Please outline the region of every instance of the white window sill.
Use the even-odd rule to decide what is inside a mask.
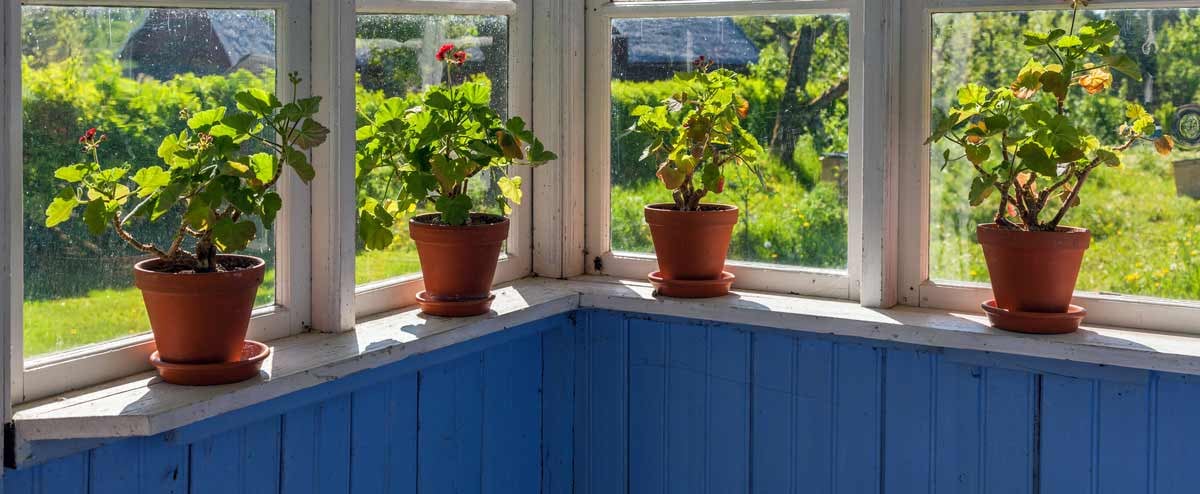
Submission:
[[[16,407],[14,419],[18,442],[89,438],[100,439],[154,435],[356,373],[531,322],[578,309],[592,308],[670,316],[946,348],[973,350],[1200,375],[1200,336],[1090,326],[1072,335],[1032,336],[991,329],[982,315],[903,307],[884,310],[865,308],[853,302],[747,292],[716,299],[694,300],[654,298],[648,284],[589,275],[568,281],[537,278],[522,279],[497,289],[493,314],[465,319],[424,318],[414,308],[385,314],[360,323],[355,331],[335,334],[311,333],[276,340],[263,377],[238,384],[210,387],[181,387],[164,383],[148,373]]]

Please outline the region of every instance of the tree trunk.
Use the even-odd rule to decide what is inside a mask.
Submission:
[[[803,111],[806,98],[799,95],[807,85],[815,42],[825,30],[821,27],[806,25],[801,28],[789,53],[788,73],[786,83],[778,108],[771,136],[770,148],[789,169],[794,166],[793,155],[797,140],[807,126],[801,124],[801,120],[805,118],[807,112]]]
[[[195,253],[197,262],[196,272],[203,273],[213,272],[217,271],[217,250],[210,236],[204,236],[198,240]]]

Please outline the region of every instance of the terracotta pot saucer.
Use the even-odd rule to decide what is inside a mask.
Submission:
[[[660,271],[654,271],[647,276],[658,295],[680,298],[708,298],[724,296],[728,294],[735,279],[732,273],[723,270],[720,278],[711,280],[681,280],[667,279],[662,276]]]
[[[151,354],[150,361],[156,368],[164,381],[174,384],[194,386],[221,385],[243,381],[257,376],[265,359],[272,353],[270,347],[260,342],[245,339],[240,360],[234,361],[203,364],[185,364],[162,361],[157,350]]]
[[[1075,305],[1070,305],[1066,313],[1027,312],[1011,311],[997,307],[993,298],[981,304],[993,327],[1010,331],[1031,334],[1062,334],[1077,331],[1087,312],[1085,308]]]
[[[447,317],[469,317],[488,313],[495,298],[495,294],[489,294],[486,298],[455,300],[437,300],[429,296],[426,291],[421,291],[416,296],[417,302],[422,312],[428,315]]]

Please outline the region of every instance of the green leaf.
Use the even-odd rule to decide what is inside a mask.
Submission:
[[[309,162],[306,154],[300,151],[293,149],[288,149],[285,155],[285,163],[292,168],[302,180],[306,183],[310,182],[315,176],[315,170]]]
[[[1117,167],[1121,166],[1121,160],[1119,155],[1108,149],[1101,148],[1096,150],[1096,157],[1104,164],[1111,167]]]
[[[109,214],[107,210],[105,201],[96,198],[88,203],[84,213],[84,221],[89,232],[93,235],[101,235],[107,230]]]
[[[58,194],[48,206],[45,213],[46,215],[45,227],[52,228],[70,219],[74,208],[78,206],[79,202],[73,189],[69,188],[65,188]]]
[[[491,96],[489,87],[483,84],[471,82],[463,84],[458,87],[458,91],[465,101],[475,107],[487,107],[490,103]]]
[[[522,177],[518,176],[512,177],[503,176],[497,182],[502,196],[506,198],[515,204],[520,205],[522,198],[522,191],[521,187],[522,181]]]
[[[431,108],[445,110],[452,109],[454,105],[450,98],[443,92],[438,90],[430,90],[425,97],[425,105]]]
[[[1057,164],[1049,155],[1041,145],[1034,143],[1027,143],[1020,148],[1016,153],[1017,157],[1021,158],[1023,166],[1041,175],[1049,177],[1053,177],[1057,176]]]
[[[139,188],[137,194],[138,198],[144,198],[156,192],[170,183],[171,175],[162,168],[157,166],[151,166],[137,171],[131,180],[138,184]]]
[[[270,182],[274,175],[277,164],[277,159],[275,155],[270,153],[257,153],[249,157],[249,167],[252,171],[255,178],[263,184]]]
[[[214,224],[212,230],[214,242],[222,252],[235,252],[245,249],[255,236],[257,231],[253,222],[247,220],[243,220],[235,223],[229,218],[222,218]]]
[[[464,225],[469,217],[470,210],[473,206],[471,198],[464,194],[455,196],[439,196],[435,202],[435,208],[441,215],[442,220],[449,225],[457,226]]]
[[[367,250],[379,250],[386,249],[391,246],[394,240],[394,234],[390,227],[393,220],[391,216],[381,217],[376,214],[375,208],[364,208],[359,211],[357,231]]]
[[[361,127],[356,130],[356,141],[360,142],[368,140],[374,137],[377,133],[377,129],[372,125],[367,124]]]
[[[220,122],[224,117],[226,111],[224,107],[217,108],[198,112],[188,119],[187,123],[188,127],[199,132],[206,132],[214,125]]]
[[[54,177],[69,183],[77,183],[83,180],[92,169],[93,165],[84,163],[79,163],[58,168],[54,173]]]
[[[1058,40],[1056,44],[1058,48],[1063,49],[1067,49],[1079,47],[1083,45],[1083,41],[1077,36],[1071,35],[1067,35],[1062,37]]]
[[[309,118],[304,120],[300,128],[295,136],[295,144],[302,149],[309,149],[320,145],[325,142],[330,131],[326,127],[312,119]]]
[[[957,92],[958,103],[962,106],[977,105],[981,105],[985,104],[989,92],[987,88],[977,84],[972,83],[960,88]]]
[[[1137,81],[1141,81],[1143,75],[1140,67],[1136,61],[1124,54],[1103,57],[1103,61],[1112,68],[1124,74]]]
[[[990,155],[991,150],[989,146],[986,144],[974,145],[968,144],[964,146],[964,150],[969,161],[977,165],[979,165],[986,161]]]
[[[265,193],[261,202],[261,210],[262,222],[265,228],[269,230],[273,228],[273,224],[278,213],[282,208],[282,199],[278,193],[273,191]]]
[[[183,218],[185,224],[195,230],[207,230],[210,226],[214,216],[212,210],[205,201],[194,200],[189,203],[188,208]]]
[[[182,193],[186,186],[185,182],[173,182],[161,189],[155,204],[154,210],[151,215],[151,221],[156,220],[171,210],[178,201]]]
[[[165,136],[157,150],[157,154],[170,168],[178,168],[185,167],[189,164],[187,160],[177,156],[178,152],[184,150],[184,147],[179,143],[180,137],[173,134]],[[186,136],[182,132],[179,136]]]
[[[994,189],[992,177],[988,177],[978,176],[972,181],[969,196],[971,206],[980,206],[990,195]]]
[[[249,90],[239,92],[235,94],[235,98],[238,108],[243,111],[255,113],[261,115],[269,115],[274,109],[282,106],[278,99],[273,95],[261,89],[254,88]]]
[[[258,119],[252,114],[244,112],[237,112],[224,117],[221,122],[224,126],[228,127],[241,134],[249,133]]]

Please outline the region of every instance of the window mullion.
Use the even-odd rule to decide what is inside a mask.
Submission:
[[[312,327],[328,332],[352,330],[355,322],[354,304],[355,268],[355,112],[355,44],[356,16],[354,0],[314,0],[312,4],[312,93],[323,97],[319,121],[327,122],[330,129],[328,141],[314,151],[314,162],[325,164],[312,184],[312,202],[313,216],[311,237],[312,253]]]
[[[20,65],[19,61],[20,21],[20,2],[5,2],[0,8],[0,50],[0,107],[4,110],[0,122],[0,182],[0,329],[0,347],[8,350],[0,353],[4,365],[0,365],[0,410],[6,423],[12,416],[11,405],[14,396],[20,396],[22,380],[22,354],[21,291],[22,223],[22,161],[20,152],[21,112],[17,111],[20,103]],[[7,462],[0,452],[0,460]]]

